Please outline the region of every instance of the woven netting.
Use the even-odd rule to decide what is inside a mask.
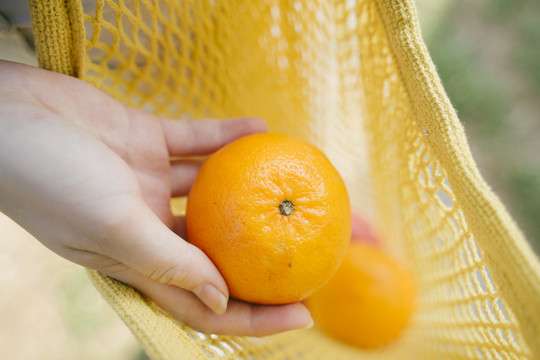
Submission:
[[[93,271],[88,272],[97,288],[126,323],[153,359],[199,358],[268,359],[540,359],[540,264],[503,206],[482,179],[472,159],[463,130],[446,95],[420,35],[414,2],[403,0],[236,1],[218,0],[114,0],[80,1],[72,0],[30,0],[38,55],[42,67],[81,78],[126,103],[167,118],[231,117],[253,115],[266,119],[272,131],[300,136],[318,145],[334,163],[348,186],[354,211],[371,221],[387,252],[409,265],[415,276],[419,288],[417,309],[402,337],[388,347],[367,351],[351,348],[324,335],[318,329],[300,330],[263,338],[232,337],[201,334],[177,322],[136,291]]]

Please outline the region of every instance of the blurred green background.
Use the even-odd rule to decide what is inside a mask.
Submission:
[[[540,36],[540,0],[417,0],[417,4],[423,36],[447,92],[464,126],[477,165],[488,183],[506,206],[536,251],[540,253]]]

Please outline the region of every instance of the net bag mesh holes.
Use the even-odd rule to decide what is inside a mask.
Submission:
[[[30,0],[38,60],[42,68],[78,77],[126,103],[164,117],[175,118],[230,117],[254,115],[264,118],[272,130],[302,137],[321,147],[341,173],[349,189],[353,210],[373,223],[386,251],[411,267],[418,286],[417,310],[402,337],[387,347],[367,351],[348,347],[315,329],[293,331],[262,338],[219,336],[199,333],[177,322],[138,292],[94,271],[88,270],[94,285],[132,331],[152,359],[540,359],[540,263],[497,197],[483,180],[473,160],[461,126],[443,88],[421,36],[413,0],[254,1],[200,0]]]

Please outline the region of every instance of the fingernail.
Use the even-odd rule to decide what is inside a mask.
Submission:
[[[211,284],[203,284],[197,288],[193,291],[198,298],[207,306],[218,315],[221,315],[225,313],[227,306],[227,297],[224,295]]]
[[[314,324],[314,323],[313,319],[310,319],[310,322],[303,328],[308,329],[313,328]]]

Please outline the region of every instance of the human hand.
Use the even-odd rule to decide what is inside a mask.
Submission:
[[[255,132],[265,131],[267,125],[256,119],[181,121],[163,120],[142,111],[125,106],[85,83],[73,78],[9,62],[0,63],[0,210],[12,218],[53,251],[71,261],[98,270],[139,290],[179,320],[198,330],[209,333],[261,336],[309,325],[312,318],[301,303],[278,306],[264,306],[248,304],[230,299],[227,307],[228,291],[225,282],[211,261],[198,249],[187,242],[184,219],[172,216],[169,204],[171,197],[186,195],[202,162],[185,158],[206,155],[237,138]]]

